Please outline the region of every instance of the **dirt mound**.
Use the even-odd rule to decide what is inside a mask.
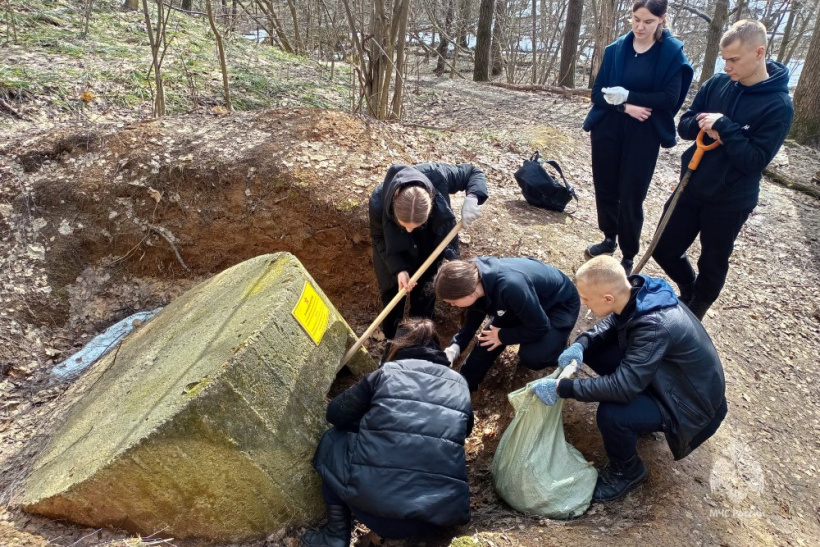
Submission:
[[[137,124],[93,132],[62,132],[29,142],[12,151],[33,179],[34,221],[49,244],[45,247],[47,273],[55,296],[42,303],[50,321],[69,318],[68,288],[89,266],[102,267],[112,275],[168,279],[200,278],[262,253],[288,250],[298,257],[348,318],[370,317],[379,304],[374,280],[367,220],[367,198],[389,162],[384,151],[395,146],[389,129],[344,114],[307,109],[270,112],[212,119],[186,118]]]

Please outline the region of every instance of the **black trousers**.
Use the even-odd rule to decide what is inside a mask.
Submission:
[[[660,148],[660,140],[650,123],[636,120],[627,114],[614,112],[607,115],[591,133],[592,167],[599,230],[608,238],[617,239],[624,258],[631,259],[639,252],[640,238],[644,218],[643,205],[654,171]]]
[[[636,449],[639,435],[663,430],[663,416],[657,402],[651,396],[644,392],[628,403],[600,402],[597,411],[597,425],[602,436],[605,450],[609,459],[615,462],[625,462],[637,454]],[[617,344],[617,340],[599,348],[587,350],[584,354],[584,362],[600,376],[612,374],[618,367],[625,354]]]
[[[436,299],[431,284],[437,270],[433,264],[420,278],[415,288],[396,305],[386,317],[382,324],[382,329],[387,339],[394,339],[399,324],[403,320],[406,300],[410,299],[409,317],[422,318],[432,318],[435,310]],[[398,284],[381,291],[382,302],[384,307],[394,298],[398,291]]]
[[[540,339],[532,343],[520,344],[518,353],[520,361],[520,365],[533,370],[540,370],[551,365],[556,367],[558,355],[566,348],[566,343],[573,328],[552,328]],[[491,351],[476,343],[460,371],[467,381],[471,391],[475,391],[483,380],[497,358],[507,346],[502,344]]]
[[[718,209],[703,206],[687,198],[684,190],[652,256],[670,278],[680,286],[694,283],[694,299],[703,304],[710,305],[717,299],[725,283],[729,267],[729,260],[734,248],[734,243],[743,225],[748,218],[752,209],[736,211],[722,211]],[[697,261],[698,271],[696,275],[686,252],[699,234],[702,251]],[[671,200],[671,196],[664,208],[665,213]]]

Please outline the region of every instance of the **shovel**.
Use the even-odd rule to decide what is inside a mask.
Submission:
[[[342,359],[341,364],[345,365],[352,357],[392,310],[407,293],[407,289],[400,289],[396,295],[388,304],[351,348],[347,352]],[[422,275],[457,234],[463,225],[460,219],[409,280],[411,286],[417,282]]]
[[[708,145],[704,145],[703,138],[705,134],[701,129],[696,140],[697,147],[677,188],[668,207],[657,228],[648,248],[636,266],[633,270],[632,274],[638,274],[648,261],[654,251],[661,236],[665,228],[669,221],[681,194],[688,183],[692,175],[697,168],[705,152],[717,148],[721,143],[717,140]]]

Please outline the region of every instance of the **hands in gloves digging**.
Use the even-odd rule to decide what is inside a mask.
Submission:
[[[626,102],[628,97],[629,91],[622,87],[619,86],[615,87],[601,88],[606,102],[613,105],[619,105]]]
[[[444,352],[451,366],[452,366],[455,361],[461,353],[461,349],[459,345],[454,343],[444,349]]]
[[[539,380],[532,385],[531,389],[536,396],[546,405],[551,406],[556,404],[558,400],[557,385],[557,379],[545,378],[540,380]]]
[[[574,360],[578,362],[579,368],[583,361],[583,346],[578,343],[574,343],[563,351],[559,356],[557,361],[560,368],[562,369],[569,365]]]
[[[461,212],[461,219],[464,227],[468,227],[483,214],[478,203],[478,197],[471,195],[467,195],[464,200]]]

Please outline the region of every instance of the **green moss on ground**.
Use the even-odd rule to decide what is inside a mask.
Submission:
[[[34,106],[73,114],[77,112],[106,116],[111,109],[128,109],[138,112],[150,111],[154,84],[150,69],[152,60],[142,11],[121,11],[122,0],[95,0],[85,35],[85,15],[82,7],[65,0],[10,0],[0,7],[0,43],[7,61],[0,64],[0,94],[17,102],[21,107]],[[329,68],[313,61],[287,54],[276,48],[221,29],[225,45],[233,107],[238,110],[245,110],[296,104],[342,109],[348,102],[349,69],[344,65],[337,65],[332,80]],[[222,81],[215,40],[206,18],[172,11],[168,25],[168,49],[162,64],[167,114],[177,114],[224,104]],[[80,97],[87,90],[94,94],[88,105]]]

